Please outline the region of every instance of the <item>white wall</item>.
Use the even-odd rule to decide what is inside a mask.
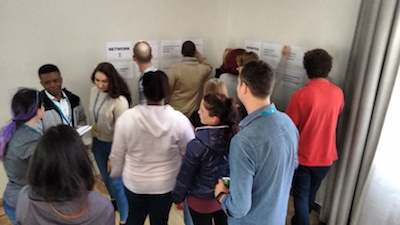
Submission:
[[[71,0],[67,1],[25,0],[14,1],[10,0],[1,0],[0,5],[0,71],[1,75],[0,102],[0,125],[4,124],[10,119],[9,108],[11,97],[20,86],[41,88],[36,70],[44,63],[53,63],[59,66],[64,79],[64,86],[81,97],[84,105],[88,104],[89,89],[92,85],[89,78],[93,68],[97,63],[106,60],[105,46],[108,41],[135,41],[141,39],[154,40],[196,38],[204,38],[204,53],[215,67],[220,66],[223,50],[228,47],[243,47],[244,40],[289,44],[310,49],[318,47],[324,48],[334,56],[334,67],[331,73],[332,80],[342,86],[356,22],[360,0],[349,1],[345,0],[329,1],[312,0],[298,1],[253,0],[249,1],[219,0],[190,1],[178,0],[159,1],[153,0],[121,0],[117,1],[103,0]],[[7,179],[3,171],[0,171],[0,196],[2,196]]]

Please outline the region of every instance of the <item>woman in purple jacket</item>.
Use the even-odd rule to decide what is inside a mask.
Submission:
[[[174,189],[172,193],[172,198],[175,203],[182,203],[186,197],[194,224],[212,224],[212,219],[216,225],[222,225],[227,224],[226,220],[226,216],[222,209],[220,204],[214,196],[214,188],[219,178],[225,176],[229,176],[229,169],[228,158],[230,139],[235,135],[238,130],[238,121],[237,108],[234,100],[223,95],[219,94],[208,94],[203,98],[200,108],[198,112],[200,117],[201,123],[206,125],[195,129],[195,136],[197,137],[188,143],[184,160],[180,169]]]

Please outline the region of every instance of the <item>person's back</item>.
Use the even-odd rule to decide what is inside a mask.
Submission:
[[[16,216],[18,224],[25,225],[60,224],[80,224],[89,225],[94,224],[115,225],[115,219],[113,207],[110,201],[105,197],[93,190],[94,182],[94,171],[86,147],[81,138],[74,128],[64,125],[58,125],[48,129],[44,134],[39,141],[36,149],[30,160],[28,175],[28,185],[23,188],[18,197]]]
[[[28,169],[29,159],[34,152],[38,141],[41,135],[38,131],[33,128],[33,125],[37,123],[43,115],[44,111],[43,103],[40,98],[38,90],[22,88],[13,96],[11,103],[11,109],[12,119],[9,124],[1,128],[0,137],[0,161],[3,161],[3,164],[8,180],[3,196],[2,202],[5,212],[12,223],[16,224],[15,214],[17,202],[17,198],[20,191],[27,183],[26,174]]]
[[[127,148],[123,175],[125,186],[137,191],[137,192],[146,191],[151,192],[160,190],[162,192],[166,189],[172,190],[173,186],[170,182],[174,182],[186,147],[186,143],[194,136],[189,121],[185,116],[168,105],[159,106],[143,105],[138,105],[123,113],[118,120],[116,126],[124,137],[129,137],[128,140],[123,140]],[[157,190],[152,190],[148,187],[144,188],[143,184],[150,184],[156,180],[159,181],[163,180],[165,184],[172,187],[153,187]],[[120,148],[123,137],[115,137],[114,145],[116,149]],[[189,131],[191,138],[188,140],[183,139]]]
[[[133,92],[134,95],[138,94],[138,98],[133,98],[134,101],[138,100],[139,105],[140,104],[146,104],[146,98],[144,95],[143,91],[142,78],[145,73],[151,71],[156,71],[156,69],[152,64],[151,59],[152,61],[152,49],[150,45],[150,44],[145,41],[139,41],[134,45],[133,52],[133,60],[138,66],[138,70],[139,68],[140,75],[138,78],[137,84],[138,92]],[[132,104],[135,105],[137,104]]]
[[[253,221],[263,221],[262,224],[285,224],[286,210],[289,196],[290,186],[294,171],[297,165],[297,149],[298,137],[296,128],[288,116],[280,111],[276,111],[272,114],[262,116],[263,112],[267,112],[275,107],[271,106],[248,116],[241,121],[242,130],[232,139],[231,146],[239,146],[230,152],[230,164],[234,164],[238,166],[243,166],[241,171],[231,170],[231,177],[237,176],[242,179],[230,181],[240,183],[239,186],[246,186],[252,190],[252,195],[250,199],[238,197],[237,201],[242,202],[243,206],[239,211],[231,214],[233,218],[229,218],[229,222],[234,222],[231,224],[261,224]],[[231,185],[230,191],[240,193],[245,190],[239,187],[235,189],[236,185]],[[249,165],[244,165],[242,161],[249,161],[254,167],[249,168]],[[227,213],[232,213],[228,209]],[[252,180],[248,178],[252,176]],[[251,205],[251,209],[247,207]]]
[[[143,224],[148,214],[152,224],[167,224],[169,212],[172,203],[171,194],[187,144],[194,136],[193,130],[188,119],[181,113],[175,110],[171,106],[164,104],[164,99],[169,93],[168,77],[163,71],[152,71],[144,74],[143,79],[143,93],[147,100],[145,104],[138,105],[131,109],[126,110],[118,119],[115,128],[114,140],[111,153],[109,158],[113,166],[110,175],[112,177],[117,177],[122,175],[129,206],[129,213],[127,224]],[[141,207],[146,204],[148,207]]]
[[[30,186],[25,186],[21,191],[18,201],[18,220],[19,224],[35,225],[52,224],[77,224],[81,225],[104,224],[113,225],[115,222],[113,207],[106,197],[95,191],[91,191],[84,197],[71,200],[67,202],[55,202],[49,203],[40,198],[35,197]],[[73,218],[68,214],[76,213],[78,208],[78,215]],[[86,208],[85,210],[79,211],[82,207],[82,202]]]
[[[287,112],[297,124],[301,136],[299,146],[299,164],[304,165],[311,166],[330,165],[333,160],[337,159],[336,146],[336,128],[338,120],[338,117],[343,107],[343,93],[341,89],[324,79],[325,80],[312,80],[302,89],[293,94]],[[321,151],[321,146],[325,146],[323,151]]]
[[[305,69],[310,80],[304,87],[293,94],[288,106],[286,112],[291,118],[299,130],[300,138],[298,154],[299,160],[299,166],[295,173],[292,186],[294,200],[295,214],[292,218],[292,225],[307,225],[310,223],[309,218],[309,214],[313,208],[316,194],[322,181],[328,172],[333,162],[338,159],[336,148],[336,128],[339,116],[344,106],[344,98],[342,90],[328,81],[327,77],[332,67],[332,58],[324,49],[315,49],[305,53],[303,63]]]
[[[184,159],[172,194],[172,198],[175,203],[181,203],[187,196],[187,203],[190,208],[192,218],[195,224],[211,225],[213,219],[216,225],[222,225],[226,224],[226,216],[222,209],[221,205],[214,196],[214,187],[219,178],[229,176],[229,170],[228,157],[230,141],[233,135],[237,133],[238,127],[237,111],[234,99],[226,97],[226,95],[213,93],[214,94],[207,94],[203,99],[198,113],[201,121],[205,126],[196,128],[196,138],[188,143]]]
[[[287,115],[277,110],[274,104],[270,102],[270,98],[274,81],[274,77],[271,67],[263,61],[253,61],[246,64],[239,75],[238,86],[238,95],[249,114],[240,123],[241,129],[231,140],[229,162],[230,168],[230,189],[226,188],[220,179],[213,193],[222,204],[224,211],[228,214],[228,224],[243,224],[250,225],[254,224],[273,225],[285,224],[290,187],[294,171],[297,166],[297,149],[299,136],[296,127]]]
[[[5,157],[3,162],[6,173],[9,180],[6,187],[3,198],[9,200],[14,205],[16,205],[16,197],[21,189],[27,184],[26,173],[28,169],[29,158],[33,153],[36,146],[37,142],[41,135],[37,132],[30,128],[25,126],[18,127],[8,145],[7,150],[7,154]]]
[[[238,104],[240,101],[238,98],[236,90],[237,84],[238,74],[239,72],[237,68],[238,66],[237,61],[237,57],[242,54],[247,52],[243,49],[239,48],[235,49],[231,49],[225,53],[224,52],[223,64],[221,65],[221,69],[222,73],[219,78],[220,80],[224,82],[227,88],[228,94],[228,96],[233,97],[236,101]]]
[[[170,87],[172,92],[168,102],[173,108],[181,112],[187,116],[189,116],[199,105],[201,93],[201,90],[206,79],[210,75],[212,67],[207,61],[195,48],[194,44],[189,41],[183,44],[182,51],[184,57],[182,62],[178,63],[171,67],[168,73]],[[192,51],[188,51],[188,53],[186,53],[187,46],[190,46]]]

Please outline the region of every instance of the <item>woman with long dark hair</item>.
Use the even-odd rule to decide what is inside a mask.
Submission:
[[[2,128],[0,138],[0,160],[3,160],[3,164],[9,181],[8,182],[3,197],[3,206],[6,213],[12,223],[17,225],[15,218],[15,213],[18,195],[23,186],[27,185],[26,175],[29,158],[33,153],[41,134],[33,128],[35,123],[40,120],[44,112],[44,108],[38,90],[23,88],[16,93],[12,99],[11,107],[12,121],[7,125]]]
[[[115,220],[113,207],[108,199],[93,190],[94,182],[94,171],[86,147],[81,138],[74,128],[64,125],[59,125],[48,129],[38,142],[37,148],[31,158],[29,166],[28,179],[28,185],[21,190],[18,200],[16,217],[19,224],[24,225],[61,224],[70,224],[89,225],[94,224],[115,225]]]
[[[115,123],[117,119],[124,111],[128,109],[131,102],[131,95],[126,83],[114,67],[113,65],[107,62],[102,62],[96,67],[92,74],[91,79],[95,86],[91,89],[89,107],[90,122],[92,125],[92,129],[93,143],[92,148],[95,159],[101,175],[108,191],[115,209],[118,209],[120,216],[120,223],[125,224],[128,214],[128,203],[124,191],[121,177],[110,179],[107,165],[113,140],[114,130]]]
[[[196,138],[188,143],[186,152],[172,195],[173,201],[177,204],[182,203],[186,197],[191,216],[195,225],[212,225],[214,220],[215,225],[227,225],[227,218],[222,209],[221,205],[214,196],[214,188],[217,183],[219,178],[229,176],[229,168],[228,159],[230,140],[238,131],[238,121],[237,108],[234,99],[226,97],[225,95],[215,93],[204,96],[198,111],[201,122],[205,126],[196,128],[195,133]]]

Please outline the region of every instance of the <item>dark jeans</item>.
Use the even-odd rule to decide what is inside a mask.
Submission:
[[[292,225],[310,225],[309,214],[311,211],[314,204],[316,193],[318,190],[322,181],[328,172],[331,166],[325,167],[311,167],[303,166],[299,165],[298,169],[295,170],[292,186],[294,201],[295,214],[292,218]]]
[[[126,225],[143,225],[146,218],[149,213],[150,223],[152,225],[167,225],[168,223],[169,212],[172,204],[171,192],[164,194],[136,194],[132,192],[125,187],[125,193],[127,197],[129,206],[129,213]]]
[[[206,214],[197,212],[189,207],[191,216],[193,221],[194,225],[212,225],[212,219],[214,219],[214,221],[215,225],[227,225],[227,217],[223,210],[222,210],[215,212]]]

